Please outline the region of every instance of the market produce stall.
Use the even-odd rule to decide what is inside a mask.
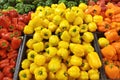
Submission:
[[[119,0],[93,0],[95,1],[89,0],[0,0],[0,10],[1,8],[0,15],[0,80],[108,80],[106,79],[115,80],[120,80],[120,16],[120,4]]]

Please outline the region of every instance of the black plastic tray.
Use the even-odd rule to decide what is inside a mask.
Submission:
[[[93,45],[95,45],[95,49],[99,56],[102,62],[102,68],[101,66],[100,71],[103,77],[103,80],[109,80],[106,75],[105,73],[103,59],[102,61],[103,57],[101,53],[100,47],[98,42],[98,38],[102,37],[106,37],[104,35],[104,33],[100,32],[95,32],[94,34],[95,42],[97,42]]]
[[[104,75],[103,75],[105,79],[103,80],[110,80],[105,73],[103,61],[102,62],[103,57],[101,53],[100,47],[98,41],[99,38],[101,37],[105,37],[104,34],[105,33],[99,32],[95,32],[94,37],[95,35],[95,39],[96,45],[95,44],[96,48],[95,46],[97,52],[98,52],[99,55],[101,59],[103,66],[103,71],[102,71]],[[120,80],[120,79],[113,79],[116,80]],[[118,33],[120,36],[120,31]]]
[[[18,58],[21,53],[21,52],[23,41],[24,36],[21,36],[22,41],[19,48],[18,53],[18,54],[15,67],[15,71],[13,75],[13,78],[15,80],[14,77],[17,75],[15,73],[17,69],[18,59]]]
[[[19,72],[22,68],[21,67],[21,62],[25,59],[27,55],[26,56],[26,52],[27,46],[26,48],[26,43],[28,40],[29,39],[33,37],[32,35],[24,35],[22,47],[17,59],[16,71],[15,69],[15,71],[13,80],[19,80]],[[105,74],[104,71],[103,64],[102,67],[99,68],[100,74],[100,80],[106,80],[106,78],[104,74]],[[95,38],[92,43],[92,47],[93,46],[95,51],[98,52],[98,46],[97,48],[98,45],[96,41],[96,37],[97,38],[95,33],[92,34],[94,34],[94,38]],[[101,53],[98,54],[100,57],[101,61],[102,59],[101,55],[99,55]]]
[[[22,52],[25,52],[26,49],[24,49],[26,41],[26,37],[27,38],[25,34],[22,39],[22,42],[20,47],[19,50],[16,63],[15,71],[13,76],[13,80],[19,80],[18,77],[19,79],[19,74],[21,62],[25,57],[25,54]]]

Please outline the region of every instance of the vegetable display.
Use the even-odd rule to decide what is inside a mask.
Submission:
[[[0,80],[12,80],[13,78],[13,74],[15,69],[16,61],[18,53],[18,51],[22,41],[21,37],[22,33],[22,31],[24,27],[28,22],[30,19],[30,17],[31,13],[22,15],[19,15],[15,10],[11,10],[9,11],[1,12],[0,21]]]
[[[15,80],[12,78],[16,78],[20,80],[98,80],[102,79],[119,80],[120,78],[120,0],[0,0],[0,80]],[[22,52],[23,48],[19,49],[21,44],[26,48]],[[13,73],[17,70],[17,77],[14,77]],[[23,39],[23,45],[22,42],[23,36],[27,37],[25,42]],[[16,64],[20,65],[18,70],[15,68]],[[20,52],[19,58],[17,60],[18,52]],[[16,63],[16,59],[17,61],[19,63]]]
[[[31,19],[28,24],[28,25],[25,26],[24,31],[23,29],[24,34],[31,34],[34,36],[31,38],[29,38],[24,46],[26,46],[27,50],[25,51],[27,55],[25,59],[22,60],[21,64],[21,68],[22,68],[19,73],[19,79],[22,80],[28,80],[32,79],[39,80],[46,79],[53,80],[57,79],[58,80],[68,80],[68,79],[72,80],[77,79],[84,80],[88,79],[93,80],[99,80],[100,78],[100,73],[98,69],[102,66],[102,64],[97,52],[95,52],[94,48],[92,45],[93,39],[94,41],[94,36],[92,32],[95,32],[97,28],[96,22],[94,22],[93,18],[94,16],[87,14],[85,14],[85,10],[87,9],[87,5],[85,3],[81,3],[79,6],[75,6],[68,9],[64,3],[59,3],[61,4],[52,4],[51,7],[47,6],[43,7],[41,6],[37,7],[36,12],[31,14]]]
[[[102,14],[101,14],[103,18],[103,21],[99,23],[99,22],[97,23],[98,27],[98,31],[102,32],[103,34],[103,36],[101,37],[99,37],[98,42],[100,46],[101,50],[101,53],[103,57],[103,60],[105,72],[107,76],[108,79],[120,79],[120,56],[119,51],[120,47],[119,49],[120,43],[120,37],[119,33],[120,29],[120,25],[119,16],[120,12],[119,11],[120,7],[119,6],[112,3],[108,3],[106,6],[105,4],[106,10],[104,10]]]

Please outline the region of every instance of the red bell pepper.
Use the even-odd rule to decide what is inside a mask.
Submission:
[[[18,17],[18,14],[16,10],[10,10],[9,12],[8,10],[9,17],[13,18]]]
[[[0,16],[0,26],[5,27],[3,28],[8,28],[9,26],[10,24],[11,26],[11,22],[10,18],[4,15],[2,16]]]
[[[6,58],[7,57],[6,50],[4,49],[0,49],[0,60]]]
[[[4,75],[3,74],[0,70],[0,80],[3,80]]]
[[[14,37],[18,37],[22,35],[22,32],[18,30],[15,30],[13,31]]]
[[[8,65],[10,66],[6,66],[3,68],[3,72],[5,76],[12,78],[13,77],[14,67],[13,65]]]
[[[0,40],[0,48],[7,48],[9,43],[7,40],[1,39]]]
[[[9,59],[3,59],[5,60],[0,61],[0,69],[4,68],[5,66],[9,66]]]
[[[15,30],[15,26],[16,25],[12,24],[8,27],[8,31],[14,31]]]
[[[18,49],[19,48],[21,43],[21,39],[16,37],[13,37],[11,43],[11,47],[14,49]]]
[[[16,59],[12,59],[14,58],[10,59],[10,65],[13,65],[15,68],[16,63]]]
[[[2,34],[2,39],[4,39],[10,41],[11,41],[14,36],[15,35],[11,32],[9,32],[5,34]]]
[[[17,25],[16,24],[16,29],[20,31],[23,31],[25,24],[24,22],[19,21]]]
[[[3,34],[4,35],[9,31],[5,28],[1,28],[0,31],[0,36],[1,38]]]
[[[17,51],[15,50],[13,51],[12,51],[7,54],[9,60],[10,59],[11,59],[15,57],[16,59],[17,55]]]
[[[8,77],[4,77],[3,80],[14,80],[12,78]]]

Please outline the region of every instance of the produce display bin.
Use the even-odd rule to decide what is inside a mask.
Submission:
[[[97,49],[95,49],[97,52],[102,62],[103,68],[102,66],[103,70],[102,68],[102,73],[105,79],[103,80],[110,80],[105,73],[105,69],[104,68],[105,64],[103,62],[103,58],[100,48],[98,41],[99,38],[101,37],[105,37],[104,34],[105,33],[99,32],[95,32],[94,37],[95,35],[95,43],[96,41],[95,45],[96,47],[95,48]],[[120,31],[118,33],[120,36]],[[114,79],[116,80],[120,80],[120,79]]]
[[[17,58],[15,70],[13,77],[13,80],[18,80],[18,73],[20,72],[18,72],[20,69],[21,60],[23,59],[22,56],[24,57],[24,54],[22,53],[24,48],[23,45],[25,44],[26,36],[25,34],[22,38],[22,42],[20,46]]]
[[[103,57],[101,53],[101,52],[98,42],[98,38],[100,37],[104,37],[104,33],[98,32],[94,32],[94,38],[96,39],[94,39],[96,43],[94,43],[96,52],[97,52],[100,58],[102,63],[102,68],[101,66],[100,71],[102,75],[103,76],[105,77],[101,80],[106,80],[107,78],[106,73],[105,75],[104,65],[103,60],[102,62]]]
[[[22,68],[21,67],[21,62],[25,59],[27,55],[26,54],[27,46],[26,48],[26,43],[29,39],[33,37],[33,35],[24,35],[23,42],[22,46],[21,47],[20,54],[18,55],[16,69],[14,75],[14,79],[12,80],[19,80],[19,72]],[[94,38],[95,38],[92,43],[91,43],[94,48],[97,53],[98,51],[98,55],[99,55],[101,60],[102,60],[102,56],[101,56],[99,51],[98,44],[96,41],[97,38],[96,33],[92,33],[94,34]],[[106,80],[106,75],[105,77],[103,65],[99,68],[100,76],[100,80]]]

